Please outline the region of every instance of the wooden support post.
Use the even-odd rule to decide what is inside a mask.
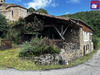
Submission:
[[[69,26],[69,24],[64,31],[63,34],[64,35],[67,30]]]
[[[66,40],[65,39],[58,29],[54,26],[56,25],[53,25],[56,30],[62,39],[62,40]]]

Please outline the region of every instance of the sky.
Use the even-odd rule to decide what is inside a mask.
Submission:
[[[90,7],[90,0],[5,0],[7,4],[8,3],[12,3],[20,5],[26,8],[32,7],[36,9],[36,10],[40,8],[46,9],[49,14],[52,15],[58,16],[66,14],[73,14],[79,12],[86,11],[90,11],[91,10]]]

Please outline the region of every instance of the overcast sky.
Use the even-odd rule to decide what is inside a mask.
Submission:
[[[6,0],[6,3],[14,3],[22,6],[26,8],[32,7],[36,9],[43,8],[47,10],[50,15],[60,16],[61,15],[67,14],[71,14],[83,11],[90,11],[90,0]]]

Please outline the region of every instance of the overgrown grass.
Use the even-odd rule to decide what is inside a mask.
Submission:
[[[51,65],[45,66],[47,65],[40,65],[42,66],[38,65],[35,65],[33,61],[31,60],[24,60],[19,58],[18,55],[19,52],[18,49],[8,49],[10,50],[0,51],[0,66],[1,68],[0,69],[7,68],[14,68],[20,70],[41,70],[50,69],[63,67],[60,65]]]
[[[3,51],[0,51],[0,69],[10,68],[14,68],[20,70],[43,70],[54,69],[65,68],[75,66],[84,62],[91,58],[93,55],[93,54],[97,52],[98,48],[91,53],[85,56],[81,57],[78,58],[72,61],[70,61],[68,66],[64,65],[35,65],[33,61],[31,60],[24,60],[19,58],[18,55],[19,51],[16,47],[16,49],[11,49]],[[100,44],[98,44],[99,47],[100,45]],[[100,41],[98,42],[100,43]]]

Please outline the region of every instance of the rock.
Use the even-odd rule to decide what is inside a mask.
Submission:
[[[43,55],[38,56],[40,57],[36,57],[34,58],[35,64],[44,65],[57,64],[59,64],[59,61],[62,59],[60,55],[56,54],[45,54]]]

